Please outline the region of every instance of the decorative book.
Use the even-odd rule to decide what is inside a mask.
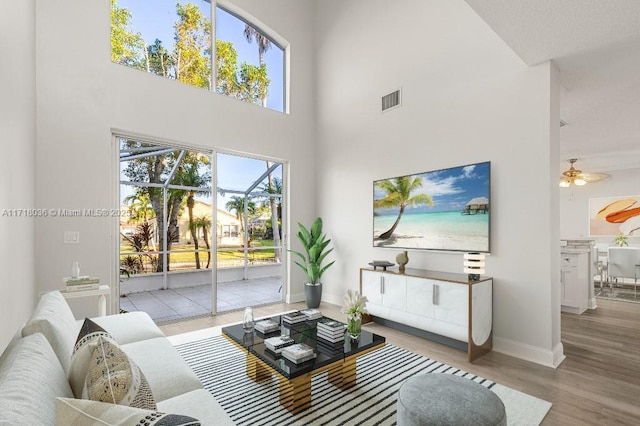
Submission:
[[[288,336],[278,336],[276,337],[272,337],[264,340],[266,348],[277,354],[281,353],[285,348],[294,344],[295,343],[294,339]]]
[[[306,321],[307,318],[306,315],[299,311],[298,311],[282,315],[282,321],[290,324],[294,324]]]
[[[314,349],[310,346],[304,343],[299,343],[289,346],[285,347],[282,352],[282,356],[292,362],[298,364],[307,361],[316,357]]]
[[[72,286],[81,285],[94,284],[98,284],[100,281],[98,277],[82,276],[75,278],[66,278],[63,280],[65,284],[67,287]]]
[[[323,317],[322,313],[319,310],[315,309],[307,309],[301,311],[306,317],[309,320],[314,320],[319,319]]]
[[[332,343],[341,342],[345,340],[344,332],[338,336],[331,336],[323,334],[319,332],[317,334],[317,339],[320,340],[324,340]]]
[[[270,319],[263,320],[256,322],[254,326],[256,330],[261,332],[265,334],[280,330],[280,324],[269,318]]]
[[[95,290],[99,289],[100,285],[99,283],[94,283],[96,284],[83,284],[67,285],[66,287],[66,291],[69,292],[84,291],[91,290]]]

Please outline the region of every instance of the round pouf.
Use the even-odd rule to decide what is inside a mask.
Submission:
[[[439,373],[431,373],[414,376],[402,384],[398,392],[397,407],[397,426],[432,425],[481,425],[502,426],[507,424],[505,409],[504,405],[500,398],[490,390],[472,380],[449,374]]]

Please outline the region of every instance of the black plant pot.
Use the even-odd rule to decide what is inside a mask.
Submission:
[[[322,296],[322,285],[321,283],[314,285],[306,282],[305,287],[305,293],[306,303],[308,308],[319,308]]]

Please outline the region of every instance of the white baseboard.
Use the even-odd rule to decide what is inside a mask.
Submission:
[[[556,369],[565,358],[563,351],[563,346],[561,342],[556,345],[552,350],[526,344],[508,339],[498,337],[494,336],[493,341],[493,350],[500,353]]]

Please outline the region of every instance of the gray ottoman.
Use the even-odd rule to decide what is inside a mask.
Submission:
[[[458,425],[462,426],[471,425],[498,425],[503,426],[507,424],[505,409],[504,405],[500,398],[487,388],[466,378],[444,373],[430,373],[412,377],[403,383],[399,389],[397,403],[397,426],[427,425]]]

